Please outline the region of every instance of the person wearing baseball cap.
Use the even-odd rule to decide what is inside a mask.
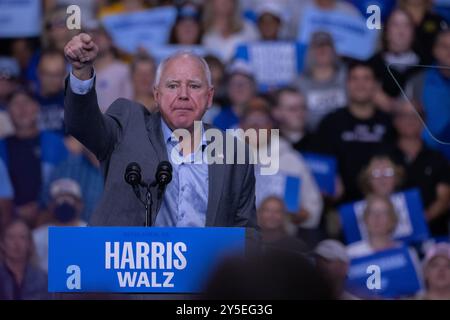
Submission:
[[[46,271],[48,270],[48,226],[71,227],[77,227],[86,226],[86,222],[80,219],[83,205],[81,189],[78,183],[74,180],[67,178],[62,178],[54,181],[50,186],[50,190],[51,202],[49,206],[49,210],[51,215],[51,222],[38,228],[33,232],[34,243],[35,242],[39,266]]]
[[[430,300],[450,300],[450,243],[436,243],[427,250],[423,262],[423,274],[426,288],[424,293],[418,296],[417,299]]]
[[[281,32],[283,25],[285,21],[285,15],[283,7],[279,3],[272,1],[262,2],[256,9],[257,17],[257,25],[261,36],[261,40],[271,41],[275,41],[280,39]]]
[[[353,300],[359,299],[348,292],[346,292],[344,287],[348,272],[350,263],[349,255],[348,257],[345,246],[337,240],[328,239],[320,242],[316,247],[314,251],[317,266],[331,282],[334,288],[335,296],[342,300]]]

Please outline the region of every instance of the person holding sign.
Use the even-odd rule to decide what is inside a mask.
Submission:
[[[204,134],[205,126],[194,126],[194,121],[200,121],[212,103],[214,92],[209,68],[205,60],[190,52],[179,52],[162,61],[157,69],[154,90],[159,113],[150,113],[141,105],[125,99],[117,99],[103,115],[100,111],[95,90],[95,72],[92,66],[97,57],[99,49],[90,35],[83,33],[71,39],[65,48],[65,54],[72,66],[71,76],[67,79],[65,105],[65,122],[69,132],[95,154],[100,161],[105,178],[105,191],[96,211],[92,214],[89,224],[100,226],[142,226],[147,218],[142,205],[131,187],[124,180],[125,169],[133,162],[140,164],[143,181],[152,181],[161,161],[171,161],[173,169],[172,180],[168,185],[163,196],[157,198],[156,186],[152,192],[156,208],[151,216],[151,226],[199,227],[214,226],[256,227],[255,190],[254,166],[248,163],[224,165],[216,162],[209,164],[207,160],[195,164],[193,159],[203,158],[203,153],[208,144]],[[176,129],[183,129],[194,137],[177,145]],[[223,159],[228,159],[227,154],[236,150],[225,149],[221,155]],[[225,135],[221,132],[222,145],[225,145]],[[234,138],[234,149],[240,143]],[[174,154],[183,161],[174,161]]]
[[[391,201],[387,197],[376,195],[372,195],[367,198],[366,206],[363,215],[363,220],[367,230],[367,238],[358,242],[352,243],[347,247],[348,253],[351,259],[372,254],[376,252],[396,247],[401,244],[393,240],[393,235],[398,222],[398,217]]]

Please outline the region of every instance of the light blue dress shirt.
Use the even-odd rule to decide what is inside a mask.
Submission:
[[[203,152],[206,146],[206,138],[202,127],[202,140],[195,152],[184,157],[180,153],[177,146],[178,142],[165,122],[161,118],[161,126],[169,160],[173,166],[172,180],[166,188],[163,200],[155,222],[155,226],[163,227],[167,226],[186,227],[205,227],[208,198],[208,165],[206,161],[197,161],[203,158]],[[84,81],[77,78],[70,72],[70,85],[73,92],[77,94],[85,94],[92,88],[94,77]],[[173,148],[176,148],[175,152],[179,155],[178,161],[173,161],[171,156]]]
[[[155,226],[200,227],[205,226],[208,197],[208,164],[204,161],[199,161],[203,156],[203,152],[206,145],[206,141],[202,125],[202,140],[195,152],[183,157],[177,148],[178,141],[172,134],[171,130],[163,120],[161,120],[161,126],[169,160],[173,168],[173,175],[172,180],[166,188],[163,201],[155,222]],[[174,161],[171,156],[174,148],[174,153],[179,156],[178,161]]]

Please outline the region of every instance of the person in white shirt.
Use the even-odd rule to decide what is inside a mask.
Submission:
[[[351,259],[369,255],[381,251],[401,246],[401,243],[395,241],[393,237],[398,221],[398,217],[391,201],[387,196],[377,195],[369,195],[366,200],[366,206],[363,215],[363,219],[367,232],[367,237],[360,241],[351,244],[347,246],[347,252]]]
[[[262,175],[259,164],[255,165],[256,191],[256,207],[258,208],[266,196],[275,195],[284,198],[284,187],[279,188],[283,177],[289,176],[298,177],[301,181],[299,190],[300,208],[298,212],[292,213],[292,222],[302,228],[311,229],[316,229],[320,221],[323,205],[323,201],[318,187],[303,159],[300,154],[294,150],[286,140],[279,138],[279,170],[277,174],[271,175]],[[241,118],[240,127],[245,130],[252,128],[258,130],[262,129],[271,130],[276,126],[264,99],[257,102],[251,102]],[[249,140],[253,146],[257,146],[258,150],[264,154],[264,148],[270,149],[270,141],[265,145],[258,141]]]
[[[259,36],[257,29],[253,24],[242,19],[239,4],[237,0],[211,0],[205,2],[205,9],[203,17],[204,21],[204,27],[205,33],[202,40],[202,44],[208,49],[220,53],[222,61],[229,62],[232,58],[235,52],[236,47],[241,43],[249,42],[258,40]]]

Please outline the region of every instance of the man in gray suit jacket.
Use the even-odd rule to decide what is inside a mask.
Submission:
[[[162,160],[171,161],[173,168],[173,178],[166,189],[162,201],[156,200],[156,190],[152,192],[156,206],[151,218],[152,226],[190,226],[194,227],[215,226],[256,227],[254,167],[247,160],[245,164],[193,163],[192,157],[203,153],[210,143],[205,137],[206,125],[200,126],[200,132],[194,132],[198,126],[194,126],[194,121],[199,121],[212,103],[214,91],[208,66],[203,59],[190,53],[179,53],[163,61],[158,68],[154,90],[159,113],[150,113],[140,104],[124,99],[117,99],[103,115],[99,110],[95,89],[95,74],[92,64],[98,54],[98,48],[89,35],[81,33],[68,42],[65,48],[65,54],[72,66],[72,71],[66,82],[65,101],[65,123],[67,131],[93,152],[99,160],[105,177],[105,188],[103,196],[89,223],[94,226],[143,226],[145,219],[145,210],[130,186],[124,180],[124,173],[128,163],[135,162],[141,165],[143,181],[149,182],[153,180],[158,165]],[[186,129],[194,138],[191,142],[183,140],[175,147],[173,134],[174,129]],[[172,157],[175,148],[183,161],[175,163]],[[222,157],[226,158],[226,153],[236,151],[224,149]],[[226,135],[222,134],[223,143]]]

